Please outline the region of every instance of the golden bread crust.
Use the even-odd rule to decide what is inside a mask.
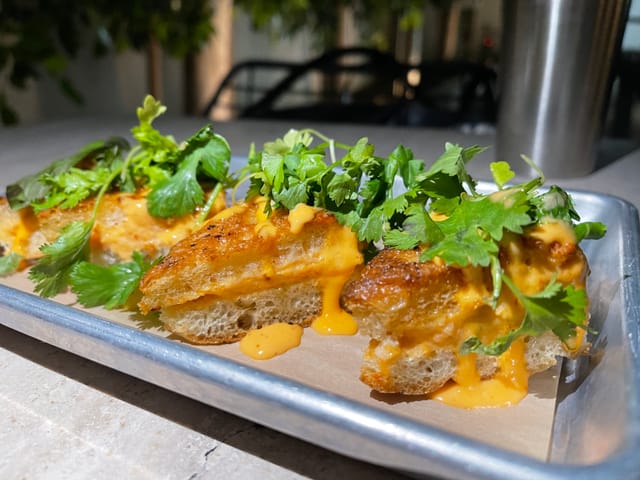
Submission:
[[[162,261],[151,269],[143,278],[140,285],[143,297],[139,305],[143,312],[186,303],[207,295],[215,295],[219,297],[234,297],[241,294],[273,288],[331,274],[333,269],[338,273],[342,267],[330,258],[326,258],[324,247],[333,236],[341,235],[345,228],[331,215],[320,209],[299,233],[292,233],[287,211],[276,209],[268,220],[261,219],[260,210],[264,207],[260,201],[231,207],[228,215],[211,219],[198,231],[176,244]],[[349,271],[353,268],[353,259],[346,259],[343,269]]]
[[[504,286],[496,309],[489,305],[493,289],[489,268],[446,265],[439,260],[420,262],[418,250],[402,251],[390,249],[383,251],[362,269],[359,276],[344,287],[342,298],[343,307],[354,316],[362,333],[371,337],[361,368],[361,380],[376,391],[411,394],[430,394],[455,377],[458,365],[457,357],[461,343],[471,336],[478,336],[485,344],[519,326],[525,311],[511,292]],[[527,232],[523,235],[506,235],[501,244],[499,257],[505,272],[525,294],[538,293],[555,276],[562,284],[584,289],[588,267],[584,254],[575,243],[540,238]],[[588,346],[577,337],[574,348],[568,348],[551,332],[525,339],[525,359],[529,373],[543,371],[556,363],[556,356],[575,356]],[[477,355],[476,368],[481,378],[491,378],[499,368],[496,357]]]
[[[110,263],[130,260],[133,252],[138,251],[152,259],[164,253],[176,242],[197,228],[198,211],[180,218],[163,219],[151,216],[147,211],[146,197],[147,191],[142,190],[135,192],[114,192],[106,193],[101,202],[91,239],[92,253],[92,260],[101,263]],[[74,221],[88,221],[91,217],[95,200],[92,196],[74,207],[65,209],[57,207],[47,209],[35,214],[27,206],[19,212],[11,210],[5,198],[0,198],[0,244],[7,250],[16,250],[29,260],[37,259],[43,255],[39,248],[44,244],[53,242],[60,234],[60,229]],[[211,213],[215,214],[225,206],[224,196],[220,195],[215,203]]]

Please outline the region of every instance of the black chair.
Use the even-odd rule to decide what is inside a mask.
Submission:
[[[237,64],[223,80],[204,111],[205,116],[217,105],[224,91],[232,88],[237,96],[249,98],[248,104],[244,105],[237,103],[244,98],[238,98],[231,107],[238,118],[272,118],[342,122],[385,123],[404,99],[410,87],[406,81],[408,66],[400,63],[391,55],[369,48],[354,47],[330,50],[307,62],[249,61]],[[284,73],[275,83],[261,91],[257,85],[256,76],[264,72]],[[238,84],[242,74],[247,77],[243,85]],[[258,91],[261,95],[257,99],[252,98]]]
[[[397,61],[392,55],[368,48],[355,47],[330,50],[307,62],[261,61],[247,61],[235,65],[223,80],[204,111],[206,116],[219,105],[224,91],[234,90],[235,102],[229,106],[236,118],[265,118],[310,121],[400,125],[451,126],[466,122],[494,122],[496,113],[495,84],[495,72],[481,65],[463,62],[429,62],[418,65],[405,64]],[[270,85],[263,87],[264,76],[278,76]]]
[[[418,67],[420,74],[420,81],[416,84],[412,101],[407,103],[405,112],[398,120],[398,124],[445,127],[480,124],[495,124],[498,110],[497,89],[497,75],[495,70],[482,64],[465,61],[432,61],[421,63]]]

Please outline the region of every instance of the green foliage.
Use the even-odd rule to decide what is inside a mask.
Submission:
[[[132,260],[133,261],[109,266],[103,266],[84,261],[75,264],[70,273],[70,282],[72,291],[77,294],[78,301],[85,307],[103,306],[108,309],[122,307],[137,288],[144,273],[151,267],[152,263],[147,261],[141,253],[134,252]]]
[[[68,64],[76,58],[85,45],[89,44],[94,55],[102,55],[110,51],[122,51],[128,49],[143,50],[153,38],[171,55],[182,57],[199,49],[207,40],[213,32],[210,19],[213,14],[209,0],[193,0],[178,2],[167,0],[92,0],[79,2],[71,0],[3,0],[0,6],[0,72],[5,71],[11,86],[18,89],[25,89],[30,81],[39,80],[44,74],[54,80],[65,95],[78,104],[82,103],[83,97],[66,73]],[[19,122],[18,112],[9,104],[5,93],[0,88],[0,122],[8,126]]]
[[[3,276],[9,275],[17,271],[22,260],[22,256],[11,251],[8,255],[0,256],[0,277]]]
[[[72,156],[56,161],[38,173],[26,177],[7,187],[7,194],[11,207],[17,209],[30,206],[37,212],[49,208],[71,208],[89,197],[95,197],[91,220],[84,222],[74,222],[64,227],[56,241],[41,248],[44,254],[30,271],[30,278],[34,281],[36,291],[46,298],[58,294],[68,286],[70,277],[76,279],[76,293],[84,299],[82,278],[99,271],[97,267],[88,266],[89,241],[102,196],[109,190],[131,191],[143,187],[152,188],[147,197],[147,208],[151,215],[164,218],[184,216],[204,204],[204,191],[201,183],[213,187],[211,202],[205,205],[199,218],[201,222],[206,217],[218,193],[233,180],[228,174],[231,153],[228,143],[209,126],[203,127],[179,146],[171,137],[163,135],[152,126],[153,121],[167,109],[149,95],[138,110],[139,124],[132,128],[133,137],[140,143],[132,149],[122,138],[90,143]],[[110,273],[111,278],[120,278],[137,267],[124,264]],[[13,257],[2,261],[4,268],[10,268]],[[109,297],[109,305],[117,301]],[[142,265],[139,260],[133,259],[138,266]],[[94,298],[93,293],[87,293],[88,298]],[[80,261],[83,266],[75,270]]]
[[[366,44],[384,49],[388,48],[385,37],[379,33],[388,30],[391,19],[397,19],[401,29],[410,30],[418,28],[423,23],[423,11],[425,2],[421,0],[396,0],[389,2],[381,2],[374,0],[360,0],[356,1],[336,0],[321,3],[310,0],[268,0],[264,1],[246,0],[237,0],[233,3],[248,13],[255,29],[268,31],[276,38],[293,35],[305,29],[311,30],[316,46],[322,49],[335,46],[340,10],[345,7],[353,9],[353,16]],[[449,0],[431,0],[431,4],[446,5]]]
[[[444,153],[427,168],[422,160],[414,159],[411,150],[399,146],[386,157],[375,156],[374,147],[363,137],[352,146],[343,145],[310,130],[289,132],[284,138],[267,144],[262,152],[253,150],[245,174],[250,180],[249,197],[260,194],[268,197],[266,212],[279,207],[292,208],[298,203],[305,203],[326,209],[335,215],[340,223],[352,228],[360,240],[369,244],[404,249],[420,248],[420,261],[429,261],[437,257],[448,265],[485,267],[490,269],[493,285],[491,304],[495,307],[504,283],[519,299],[527,311],[522,325],[489,345],[484,345],[474,336],[463,344],[463,351],[499,355],[520,335],[536,335],[551,329],[563,342],[576,334],[576,328],[586,324],[586,299],[584,291],[552,281],[542,292],[531,296],[523,295],[504,273],[499,260],[500,243],[506,231],[521,235],[526,227],[551,218],[563,221],[574,227],[578,240],[601,237],[607,230],[598,222],[575,223],[579,217],[568,194],[556,185],[541,193],[542,177],[508,187],[504,185],[514,177],[509,165],[503,162],[491,164],[491,168],[498,190],[491,194],[477,193],[475,180],[467,172],[467,163],[486,149],[476,146],[466,148],[446,143]],[[322,143],[314,147],[310,134],[320,137]],[[342,158],[336,156],[336,146],[346,152]],[[401,194],[395,190],[400,181],[403,185]]]
[[[44,297],[51,297],[63,291],[68,284],[68,276],[75,263],[87,259],[89,254],[89,241],[94,221],[83,222],[75,221],[64,227],[59,237],[53,243],[42,245],[41,250],[44,254],[30,270],[29,277],[35,284],[35,291]]]
[[[564,287],[554,279],[540,292],[534,295],[528,296],[519,291],[508,277],[503,277],[504,281],[519,299],[525,309],[525,315],[520,326],[507,334],[496,339],[489,345],[484,344],[476,337],[471,337],[464,342],[461,349],[462,353],[479,353],[487,355],[499,355],[505,352],[514,340],[521,336],[538,336],[547,331],[551,331],[564,342],[576,335],[576,327],[586,328],[586,308],[588,303],[585,291],[576,289],[571,285]]]

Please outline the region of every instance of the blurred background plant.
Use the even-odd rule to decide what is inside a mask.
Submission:
[[[274,37],[291,36],[307,28],[313,34],[316,46],[320,51],[340,44],[341,27],[345,10],[349,10],[359,31],[363,44],[386,51],[392,47],[390,40],[398,29],[407,32],[422,26],[425,3],[435,4],[444,7],[452,0],[393,0],[382,2],[375,0],[359,0],[355,1],[339,0],[328,0],[321,2],[310,0],[235,0],[235,4],[246,11],[252,19],[254,28],[269,31]]]
[[[156,70],[156,62],[160,49],[176,57],[182,58],[204,45],[212,34],[213,30],[210,19],[213,14],[212,3],[208,0],[87,0],[79,2],[72,0],[0,0],[0,119],[4,125],[16,124],[19,120],[18,112],[8,101],[6,91],[9,86],[19,89],[26,89],[31,81],[36,81],[43,76],[48,76],[56,82],[63,93],[73,102],[82,103],[83,97],[66,73],[69,63],[76,58],[81,49],[90,46],[93,55],[102,56],[110,52],[120,52],[130,49],[147,51],[148,72]],[[149,92],[154,93],[153,74],[149,74]]]
[[[211,95],[211,83],[217,82],[239,57],[230,43],[243,42],[231,32],[239,17],[248,18],[252,28],[276,43],[286,38],[295,43],[301,35],[310,39],[309,47],[303,55],[308,58],[333,47],[368,46],[390,53],[402,62],[449,58],[469,53],[459,47],[477,41],[469,34],[471,21],[463,14],[490,0],[390,0],[382,3],[377,0],[327,0],[320,2],[309,0],[82,0],[0,0],[0,123],[7,125],[18,123],[23,112],[14,104],[17,91],[25,91],[35,84],[53,83],[76,106],[94,99],[96,84],[86,88],[87,78],[94,78],[98,71],[69,73],[71,65],[86,64],[86,58],[101,58],[125,52],[141,52],[145,61],[146,76],[144,90],[162,99],[163,93],[161,62],[165,54],[180,60],[184,80],[181,93],[174,88],[169,93],[184,98],[184,112],[197,114],[199,101],[189,97]],[[245,45],[245,54],[262,55],[263,45]],[[202,63],[216,65],[221,74],[202,69]],[[205,89],[198,80],[198,75],[208,81]],[[274,49],[274,55],[283,55],[283,49]],[[217,50],[209,47],[216,42],[220,43]],[[500,0],[491,0],[490,4],[498,4]],[[202,51],[208,52],[198,59]],[[54,95],[50,89],[46,95]]]

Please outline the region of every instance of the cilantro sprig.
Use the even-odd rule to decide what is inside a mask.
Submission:
[[[352,228],[360,240],[372,245],[402,249],[420,249],[420,261],[428,261],[437,258],[449,265],[482,267],[490,270],[493,286],[492,297],[486,301],[495,309],[504,285],[512,291],[524,307],[526,312],[521,326],[488,345],[483,345],[477,337],[471,337],[462,345],[462,351],[499,355],[517,338],[523,335],[538,335],[549,329],[565,341],[586,323],[586,297],[584,291],[552,281],[541,293],[525,296],[504,273],[499,258],[500,244],[506,232],[521,234],[529,227],[551,218],[563,221],[573,228],[578,241],[588,238],[600,238],[607,230],[600,222],[578,223],[580,218],[569,195],[559,187],[553,186],[543,192],[538,192],[545,182],[543,174],[527,182],[509,185],[515,176],[507,162],[494,162],[489,166],[498,190],[491,194],[478,193],[476,182],[467,171],[467,164],[486,149],[480,146],[464,147],[446,143],[444,153],[427,168],[424,161],[415,158],[409,149],[399,146],[386,157],[378,156],[366,138],[360,139],[352,146],[337,143],[311,130],[291,130],[283,138],[265,145],[264,151],[251,150],[245,175],[250,181],[248,196],[263,195],[270,200],[264,208],[267,213],[278,207],[293,208],[298,202],[320,207],[333,213],[341,223]],[[336,156],[336,148],[345,152],[342,157]],[[313,147],[314,135],[322,142]],[[523,157],[524,161],[533,165],[530,159]]]
[[[530,296],[523,294],[508,277],[504,275],[503,280],[525,308],[525,315],[519,327],[496,339],[488,345],[483,344],[477,337],[470,337],[461,345],[461,353],[479,353],[487,355],[500,355],[506,351],[515,339],[521,336],[538,336],[547,331],[551,331],[565,343],[571,338],[575,336],[577,327],[586,328],[586,310],[588,303],[585,291],[574,287],[570,285],[565,287],[553,278],[541,292]]]
[[[124,306],[137,288],[143,275],[150,269],[153,263],[148,261],[140,252],[133,252],[132,261],[108,266],[98,265],[84,261],[75,264],[69,274],[71,289],[77,296],[78,301],[86,307],[104,306],[107,310]]]
[[[231,151],[227,142],[208,125],[181,143],[157,130],[152,124],[167,108],[150,96],[137,111],[139,123],[131,130],[135,146],[120,138],[92,143],[74,155],[53,164],[37,174],[25,178],[8,187],[7,192],[12,208],[32,207],[37,211],[51,207],[70,208],[95,195],[94,209],[89,221],[69,223],[54,242],[42,247],[44,255],[29,272],[39,294],[50,297],[70,286],[84,306],[123,307],[152,263],[136,251],[131,261],[106,267],[89,263],[89,242],[102,195],[113,189],[132,191],[143,187],[150,190],[146,200],[150,214],[160,218],[177,217],[202,209],[198,221],[204,221],[221,189],[249,182],[247,197],[266,196],[265,211],[268,215],[275,208],[293,209],[299,203],[320,207],[335,215],[339,222],[351,228],[370,251],[379,248],[419,249],[421,262],[437,258],[449,265],[488,267],[493,283],[492,298],[486,300],[495,308],[503,287],[512,291],[526,310],[522,325],[485,346],[476,336],[464,341],[461,352],[500,355],[517,337],[552,331],[565,342],[586,324],[586,297],[584,291],[552,281],[537,295],[524,295],[504,273],[499,260],[500,244],[506,232],[521,234],[528,227],[552,218],[572,225],[578,241],[604,236],[607,227],[597,222],[582,222],[569,195],[556,185],[540,193],[544,176],[511,186],[514,174],[507,162],[494,162],[489,166],[498,190],[491,194],[480,193],[466,165],[486,149],[479,146],[464,147],[447,143],[442,155],[429,165],[401,144],[386,156],[378,155],[367,138],[360,138],[352,145],[342,144],[312,129],[292,130],[258,150],[252,146],[238,183],[229,172]],[[2,259],[0,270],[11,270],[21,258],[10,255]]]
[[[227,141],[215,132],[211,126],[206,126],[180,144],[170,136],[164,135],[153,126],[153,122],[166,111],[166,107],[148,95],[137,110],[138,124],[131,129],[133,139],[138,143],[132,146],[125,139],[118,137],[91,143],[75,154],[55,162],[38,173],[26,177],[7,187],[7,196],[12,209],[31,207],[36,213],[55,207],[63,209],[72,208],[84,200],[94,197],[93,210],[89,220],[72,222],[64,227],[55,241],[40,247],[43,255],[31,269],[29,275],[35,284],[35,291],[45,297],[51,297],[66,289],[71,281],[80,302],[95,303],[95,294],[82,279],[92,275],[95,286],[100,285],[104,292],[111,291],[108,279],[118,278],[125,293],[109,297],[99,297],[107,306],[120,305],[123,297],[140,278],[133,275],[131,282],[122,280],[126,272],[143,272],[143,260],[136,255],[132,261],[111,267],[89,266],[90,239],[101,200],[106,192],[114,190],[129,192],[148,188],[147,208],[150,215],[161,218],[180,217],[201,209],[197,222],[203,222],[207,217],[219,193],[235,180],[228,174],[231,152]],[[17,261],[15,254],[2,257],[0,269],[10,271]],[[204,190],[209,190],[208,200]]]

